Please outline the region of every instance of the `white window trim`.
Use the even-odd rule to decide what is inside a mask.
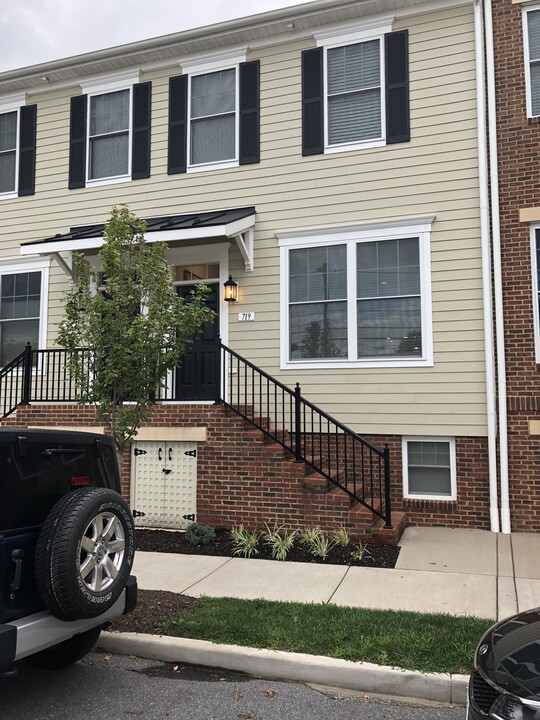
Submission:
[[[532,108],[532,96],[529,51],[528,28],[528,13],[540,10],[540,4],[522,8],[523,32],[524,67],[526,94],[526,112],[528,118],[537,117],[537,115],[533,115]]]
[[[41,290],[39,324],[39,348],[44,350],[47,346],[48,312],[48,301],[49,281],[50,259],[46,259],[41,258],[34,258],[0,261],[0,276],[4,275],[37,272],[41,272]]]
[[[394,16],[385,16],[360,23],[354,23],[338,29],[333,29],[314,34],[317,46],[323,48],[323,76],[324,150],[325,154],[331,154],[386,146],[386,121],[385,62],[385,50],[384,35],[392,31]],[[380,52],[381,121],[381,137],[350,143],[330,144],[328,139],[329,131],[328,104],[328,60],[327,55],[329,49],[366,42],[372,40],[378,40]]]
[[[227,169],[239,166],[240,121],[240,86],[239,69],[240,63],[245,62],[248,50],[236,48],[232,51],[227,51],[201,56],[180,62],[182,72],[188,74],[187,104],[187,173],[191,173]],[[191,163],[191,127],[192,123],[191,110],[191,85],[193,77],[229,69],[235,69],[235,157],[228,160],[196,164]]]
[[[86,146],[86,187],[95,187],[109,185],[131,181],[132,163],[133,113],[133,85],[140,81],[140,70],[130,70],[122,72],[96,77],[79,83],[83,93],[87,93]],[[91,98],[97,96],[129,89],[128,152],[128,169],[126,174],[94,179],[90,179],[90,120]]]
[[[276,232],[280,248],[280,369],[321,369],[433,367],[433,348],[430,247],[431,226],[435,215],[421,217],[368,222],[347,226],[338,226],[315,229],[307,229]],[[357,242],[377,241],[418,237],[419,243],[421,312],[423,357],[419,358],[349,359],[356,357],[357,330],[356,307],[355,255]],[[289,360],[289,250],[295,249],[347,244],[348,357],[340,360]]]
[[[12,112],[16,112],[16,136],[15,159],[15,181],[14,190],[7,191],[0,194],[0,200],[10,200],[18,197],[19,171],[20,135],[20,108],[26,105],[26,93],[17,93],[0,97],[0,115]]]
[[[411,499],[448,502],[457,500],[457,482],[456,461],[455,438],[449,437],[430,437],[424,436],[420,437],[406,436],[402,436],[402,463],[403,485],[403,498]],[[445,442],[449,443],[450,453],[450,469],[451,491],[449,495],[419,494],[409,492],[408,465],[408,442]]]
[[[540,231],[540,224],[530,224],[531,267],[532,273],[532,297],[533,321],[535,344],[535,362],[540,365],[540,319],[539,298],[540,287],[538,285],[538,272],[536,248],[537,244],[536,239],[536,230]]]

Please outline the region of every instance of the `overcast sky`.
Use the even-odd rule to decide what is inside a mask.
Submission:
[[[301,4],[309,0],[0,0],[0,72],[161,35],[294,5]]]

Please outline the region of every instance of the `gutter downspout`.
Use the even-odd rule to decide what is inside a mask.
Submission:
[[[509,499],[508,442],[505,349],[501,253],[500,220],[498,162],[497,139],[495,80],[493,29],[491,0],[485,0],[484,5],[485,34],[486,42],[486,66],[488,109],[488,125],[491,195],[493,271],[494,285],[498,396],[499,430],[500,491],[501,497],[501,520],[502,532],[507,534],[511,532],[510,504]]]
[[[482,5],[482,0],[474,0],[475,55],[476,79],[478,152],[479,170],[480,220],[482,255],[483,310],[484,332],[488,447],[490,527],[493,532],[499,532],[499,522],[497,480],[497,427],[493,327],[492,288],[491,279],[491,255],[488,180],[488,174],[484,66],[484,35]]]

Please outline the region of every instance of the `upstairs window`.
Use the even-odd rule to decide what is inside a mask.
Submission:
[[[379,39],[366,42],[328,49],[327,54],[327,144],[331,146],[382,138],[381,53]]]
[[[71,97],[69,180],[69,189],[141,179],[150,177],[151,99],[151,82],[138,82],[139,72],[130,71],[81,83],[83,94]]]
[[[0,97],[0,200],[21,196],[34,194],[35,182],[36,116],[37,118],[36,105],[25,105],[25,94]]]
[[[527,116],[532,117],[540,115],[540,9],[524,11],[524,26],[526,74],[527,100]]]
[[[318,48],[303,51],[302,57],[302,155],[339,152],[410,141],[408,46],[408,34],[407,30],[391,32],[392,18],[383,18],[374,22],[338,31],[334,29],[314,34]]]
[[[224,169],[260,162],[260,64],[258,60],[245,61],[246,51],[222,52],[182,62],[182,74],[169,78],[169,103],[168,174]]]
[[[119,91],[90,97],[89,116],[89,156],[88,179],[91,180],[128,175],[130,166],[130,149],[129,145],[130,131],[130,99],[131,91],[127,89]]]
[[[17,139],[18,111],[11,112],[0,114],[0,193],[15,192],[17,181]]]
[[[191,90],[190,95],[190,165],[199,165],[236,159],[237,135],[237,86],[236,78],[237,72],[236,68],[190,77]]]

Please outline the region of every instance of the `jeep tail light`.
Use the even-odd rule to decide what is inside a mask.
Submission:
[[[85,487],[90,485],[90,476],[71,476],[71,487],[75,488],[76,487]]]

